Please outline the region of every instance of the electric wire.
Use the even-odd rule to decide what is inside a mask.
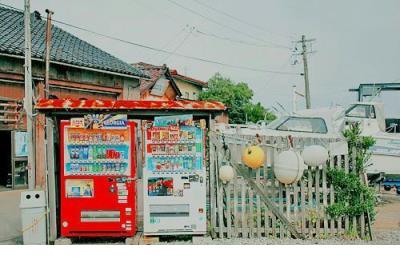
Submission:
[[[207,33],[203,31],[196,29],[196,33],[218,39],[241,44],[249,46],[259,47],[274,48],[283,49],[287,50],[289,48],[279,46],[263,44],[251,43],[252,42],[243,41],[238,39],[228,38],[230,37],[225,37],[210,33]]]
[[[231,43],[236,43],[257,47],[273,48],[282,49],[287,49],[289,48],[273,45],[272,45],[252,43],[242,40],[236,39],[231,38],[217,35],[218,34],[208,33],[198,29],[197,25],[196,28],[196,33],[206,36],[212,37],[218,39],[233,42]],[[183,23],[177,21],[175,17],[171,16],[166,13],[159,10],[157,10],[153,7],[149,5],[144,6],[146,5],[139,0],[135,0],[135,2],[144,7],[153,9],[154,10],[165,17],[178,24],[182,24]],[[188,25],[189,24],[185,25],[188,26]]]
[[[187,27],[188,26],[185,26],[176,34],[166,42],[165,43],[161,48],[161,49],[165,49],[183,33]],[[148,56],[142,61],[146,62],[152,58],[152,56],[154,60],[154,57],[158,57],[158,56],[160,52],[158,52],[156,53]]]
[[[272,70],[258,68],[239,65],[232,64],[218,61],[210,59],[202,58],[179,53],[174,53],[170,51],[163,49],[156,48],[151,46],[134,42],[109,35],[94,31],[80,26],[76,26],[72,24],[58,20],[52,18],[52,22],[67,26],[76,29],[90,33],[98,36],[116,41],[127,44],[150,50],[155,51],[161,52],[167,54],[173,54],[173,55],[201,62],[206,63],[227,67],[244,70],[256,72],[269,73],[273,73],[285,75],[300,75],[300,73],[292,72],[287,72]],[[10,6],[0,3],[1,6],[11,7]],[[12,7],[14,9],[19,11],[23,10]],[[41,17],[45,19],[45,16],[41,16]]]
[[[262,27],[258,25],[251,23],[250,23],[227,12],[216,8],[201,1],[197,0],[192,0],[202,6],[214,11],[215,12],[226,16],[230,18],[248,26],[253,27],[257,29],[266,33],[273,34],[290,39],[294,38],[295,37],[290,35],[274,32],[273,32]]]
[[[258,41],[265,43],[269,43],[273,45],[283,47],[281,48],[285,48],[292,49],[288,46],[286,46],[268,41],[266,41],[257,37],[246,32],[244,32],[228,25],[221,23],[218,21],[204,15],[200,13],[193,9],[187,7],[173,0],[166,0],[172,4],[192,13],[221,27],[229,29],[237,33],[241,34]]]
[[[188,38],[189,38],[193,31],[193,28],[191,28],[189,32],[187,34],[182,40],[176,47],[172,52],[172,53],[167,55],[162,61],[161,59],[161,62],[165,62],[179,50],[184,44]]]

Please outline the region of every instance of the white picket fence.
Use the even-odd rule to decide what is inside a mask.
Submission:
[[[335,201],[335,191],[332,185],[327,180],[327,166],[342,168],[349,172],[349,164],[350,160],[348,154],[331,156],[326,164],[317,168],[309,168],[305,172],[303,178],[295,184],[289,185],[281,184],[273,175],[274,156],[279,152],[288,148],[287,139],[282,137],[262,137],[258,140],[266,155],[264,167],[251,171],[251,177],[280,212],[303,237],[326,237],[333,235],[349,233],[351,227],[358,232],[359,237],[363,238],[366,234],[366,221],[365,216],[354,218],[344,217],[337,219],[329,218],[324,209]],[[231,157],[230,162],[234,164],[241,164],[241,157],[243,149],[247,146],[249,141],[254,141],[255,137],[249,136],[223,135],[212,132],[210,136],[210,185],[209,190],[211,233],[213,237],[226,238],[238,237],[247,238],[259,237],[282,238],[292,236],[284,222],[278,219],[266,205],[260,196],[243,177],[237,176],[229,184],[223,184],[218,177],[218,171],[224,159],[224,145],[230,153]],[[322,144],[326,146],[339,140],[329,139],[293,138],[294,148],[300,148],[312,144]]]

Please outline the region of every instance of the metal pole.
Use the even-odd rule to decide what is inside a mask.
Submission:
[[[50,61],[51,41],[52,34],[51,29],[52,26],[51,17],[54,12],[48,9],[46,9],[47,16],[46,29],[46,41],[45,60],[45,84],[44,97],[47,98],[50,92],[49,83],[49,77]]]
[[[24,107],[26,115],[27,120],[28,150],[28,188],[31,190],[35,188],[35,158],[34,151],[33,128],[32,103],[32,99],[33,90],[32,92],[31,53],[31,46],[30,9],[30,0],[25,0],[24,9],[24,25],[25,31],[24,35],[25,39],[25,62],[24,66],[25,72],[25,92]]]
[[[307,54],[307,47],[306,42],[305,35],[302,35],[302,41],[301,39],[302,45],[302,51],[304,70],[305,88],[306,106],[307,110],[311,108],[311,103],[309,85],[308,71]]]

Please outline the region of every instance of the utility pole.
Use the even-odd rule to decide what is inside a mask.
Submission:
[[[312,51],[308,51],[308,49],[307,44],[312,42],[316,40],[314,39],[306,39],[305,35],[302,35],[302,36],[301,40],[295,42],[297,43],[301,43],[302,47],[302,49],[300,53],[294,54],[297,55],[302,55],[303,59],[303,61],[304,73],[303,73],[305,84],[305,92],[306,104],[306,108],[309,109],[311,108],[311,100],[309,84],[308,61],[307,63],[307,54],[312,53],[314,53]]]
[[[25,31],[24,35],[25,43],[25,52],[24,50],[25,62],[24,66],[25,72],[25,90],[24,107],[27,121],[28,149],[28,189],[33,190],[35,186],[35,157],[34,148],[33,127],[34,123],[33,122],[32,102],[33,98],[32,96],[33,92],[32,88],[31,55],[31,30],[30,23],[31,25],[30,10],[30,0],[25,0],[24,5],[24,25]]]
[[[44,94],[45,98],[48,98],[49,93],[50,95],[49,78],[50,60],[51,44],[51,40],[52,34],[51,30],[52,26],[51,17],[54,13],[54,12],[48,9],[46,9],[47,16],[46,29],[46,41],[45,60],[45,85]]]

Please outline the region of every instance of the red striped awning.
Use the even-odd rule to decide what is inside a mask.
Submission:
[[[165,101],[134,100],[91,100],[69,99],[42,99],[35,105],[35,109],[40,111],[53,110],[188,110],[219,111],[223,111],[227,109],[223,103],[216,101],[199,101],[187,100]]]

